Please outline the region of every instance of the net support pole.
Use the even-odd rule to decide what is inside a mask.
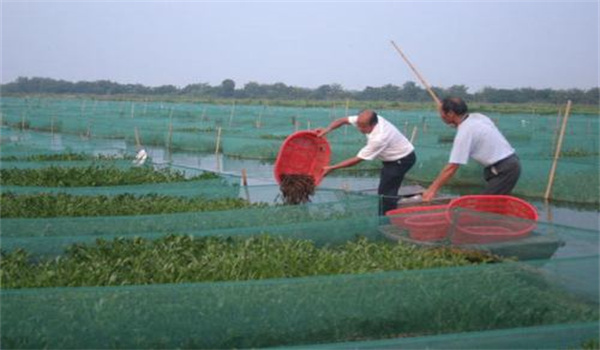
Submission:
[[[138,127],[136,125],[134,128],[134,135],[135,139],[136,147],[138,150],[141,149],[141,143],[139,133]]]
[[[438,106],[440,106],[441,102],[437,96],[433,91],[430,86],[427,82],[418,71],[416,68],[410,61],[407,57],[396,44],[393,40],[391,42],[394,47],[396,50],[408,65],[410,68],[425,87],[427,91],[433,99]]]
[[[416,136],[417,132],[417,128],[418,129],[416,125],[415,125],[412,130],[412,133],[410,139],[410,143],[413,144],[414,144],[414,140]]]
[[[221,133],[221,127],[219,127],[217,128],[216,145],[215,150],[215,154],[218,154],[219,152],[220,145]]]
[[[549,175],[548,183],[544,197],[545,200],[548,200],[550,197],[555,177],[555,174],[559,157],[560,157],[561,150],[567,123],[569,117],[571,106],[571,100],[568,100],[560,131],[552,165]]]
[[[245,168],[241,170],[242,178],[242,184],[245,188],[246,187],[248,186],[247,177],[247,172]]]
[[[233,126],[232,125],[233,118],[235,113],[236,102],[234,99],[233,104],[231,110],[229,121],[229,127]]]

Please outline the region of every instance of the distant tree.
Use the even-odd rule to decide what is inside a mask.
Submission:
[[[229,79],[224,79],[226,80],[223,80],[220,87],[219,96],[226,98],[229,98],[234,97],[235,89],[235,83],[233,80]]]

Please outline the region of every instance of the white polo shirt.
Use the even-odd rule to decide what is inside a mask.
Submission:
[[[366,134],[367,144],[359,152],[356,156],[364,160],[368,160],[379,159],[383,161],[395,161],[408,155],[414,151],[414,147],[406,137],[391,123],[382,117],[378,115],[378,121],[371,133]],[[349,116],[348,120],[350,124],[356,127],[357,125],[358,116]]]
[[[480,163],[485,167],[489,166],[515,153],[514,149],[500,132],[491,119],[484,115],[479,113],[470,113],[468,117],[459,124],[450,155],[449,163],[464,165],[468,163],[469,157]]]

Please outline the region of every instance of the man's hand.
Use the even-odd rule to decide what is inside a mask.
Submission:
[[[321,137],[325,136],[328,132],[329,131],[325,128],[320,128],[313,130],[317,133],[317,137]]]
[[[324,166],[323,169],[323,175],[322,175],[323,177],[327,176],[330,172],[334,170],[332,166]]]

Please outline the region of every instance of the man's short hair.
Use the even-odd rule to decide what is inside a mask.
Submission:
[[[360,111],[359,115],[365,113],[369,113],[369,125],[372,126],[376,125],[378,122],[378,117],[377,113],[371,110],[367,109]]]
[[[442,101],[442,105],[441,107],[442,111],[446,113],[451,112],[451,111],[460,116],[465,114],[468,112],[468,108],[465,102],[461,98],[455,97],[447,97]]]

